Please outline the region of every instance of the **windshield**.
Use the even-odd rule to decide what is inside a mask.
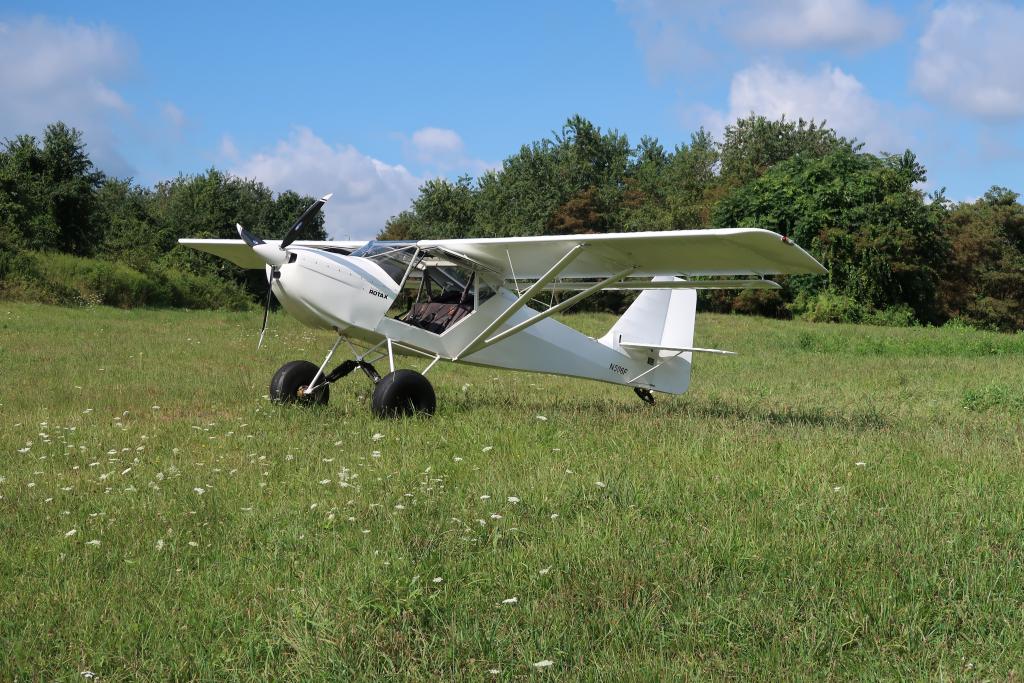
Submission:
[[[371,241],[354,251],[349,255],[369,259],[374,261],[384,269],[396,284],[400,284],[414,256],[416,249],[414,242],[379,242]]]

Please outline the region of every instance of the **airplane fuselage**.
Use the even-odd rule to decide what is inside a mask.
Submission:
[[[305,247],[292,248],[288,262],[280,266],[272,282],[273,291],[286,311],[311,328],[327,329],[371,346],[391,339],[396,354],[417,355],[484,366],[578,377],[678,394],[686,391],[689,381],[690,353],[667,359],[650,353],[624,350],[613,340],[597,340],[548,317],[492,345],[466,353],[476,339],[517,300],[516,294],[502,287],[467,316],[438,334],[386,316],[401,288],[374,260]],[[523,306],[506,321],[505,328],[527,322],[540,312]]]

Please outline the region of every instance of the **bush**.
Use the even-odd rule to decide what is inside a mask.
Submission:
[[[862,322],[873,325],[892,327],[910,327],[918,324],[913,310],[908,305],[900,305],[881,310],[874,310],[869,312],[863,317]]]
[[[74,306],[105,305],[126,308],[146,306],[155,307],[222,308],[242,311],[252,304],[240,287],[211,275],[199,275],[159,268],[149,271],[140,271],[120,263],[57,253],[21,252],[12,258],[6,254],[0,258],[0,297],[5,299]]]
[[[854,323],[860,322],[866,317],[864,307],[858,302],[850,297],[826,291],[809,298],[799,298],[793,305],[794,312],[798,313],[805,319],[812,322]]]

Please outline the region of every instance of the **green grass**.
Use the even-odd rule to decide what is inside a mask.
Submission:
[[[697,345],[738,350],[740,357],[698,357],[690,393],[646,407],[625,387],[444,364],[431,372],[440,405],[435,418],[380,423],[368,415],[369,382],[359,372],[333,386],[326,409],[279,408],[265,400],[270,374],[287,359],[322,357],[330,339],[275,314],[267,346],[255,352],[260,314],[59,308],[0,303],[0,680],[80,680],[87,669],[105,680],[583,679],[587,680],[736,679],[1016,678],[1024,667],[1024,337],[957,329],[886,329],[700,315]],[[612,318],[590,314],[567,319],[589,333],[604,332]]]

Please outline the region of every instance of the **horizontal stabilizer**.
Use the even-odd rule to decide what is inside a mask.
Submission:
[[[731,351],[715,349],[693,347],[671,346],[633,342],[622,342],[618,345],[625,349],[631,349],[651,351],[663,351],[683,353],[690,352],[706,353],[722,355],[737,355],[737,353]]]

